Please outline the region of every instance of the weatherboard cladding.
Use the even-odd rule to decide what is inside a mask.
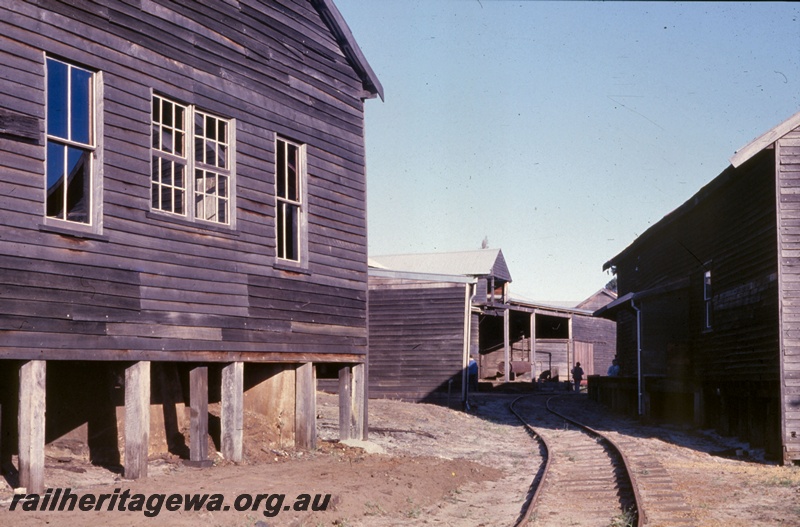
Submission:
[[[732,159],[733,165],[677,210],[650,229],[606,265],[616,267],[621,300],[631,292],[643,314],[643,352],[667,354],[662,373],[674,379],[696,380],[708,389],[705,400],[707,415],[718,416],[718,428],[764,445],[774,453],[781,449],[785,460],[800,459],[800,328],[800,278],[797,264],[800,253],[800,135],[799,113],[747,146]],[[618,338],[623,364],[635,365],[635,319],[620,312]],[[703,330],[702,270],[712,270],[712,329]],[[656,321],[666,321],[680,310],[686,318],[683,324],[664,324],[660,330]],[[751,408],[753,400],[762,410]],[[682,281],[682,287],[668,287]]]
[[[652,353],[665,354],[669,344],[691,343],[698,375],[707,380],[728,381],[778,378],[778,363],[776,352],[777,326],[775,322],[777,285],[774,279],[776,265],[774,184],[771,176],[774,159],[770,149],[733,174],[726,171],[724,184],[667,222],[659,223],[613,260],[617,270],[619,294],[644,292],[681,281],[683,288],[664,287],[661,294],[642,297],[637,303],[644,311],[643,348]],[[706,269],[711,269],[713,288],[713,331],[703,331],[703,274]],[[635,341],[621,338],[627,331],[624,325],[636,323],[631,319],[619,324],[620,354],[625,366],[635,366]],[[666,364],[662,359],[646,367],[646,373],[666,374]]]
[[[363,58],[346,27],[330,27],[325,20],[342,20],[331,1],[245,0],[226,2],[97,0],[76,2],[16,1],[0,6],[0,33],[4,34],[0,111],[0,157],[3,167],[0,254],[0,286],[3,296],[1,356],[13,358],[79,359],[224,360],[298,360],[326,356],[361,361],[366,353],[367,277],[363,98],[380,94],[381,88],[368,65],[352,63]],[[97,116],[103,123],[103,227],[101,236],[75,235],[42,228],[44,188],[45,53],[102,73],[102,107]],[[151,95],[153,91],[236,122],[236,221],[234,229],[174,219],[150,212],[151,146]],[[275,136],[279,134],[308,145],[308,268],[300,273],[275,267]],[[33,120],[39,132],[30,134]]]
[[[437,392],[445,392],[450,388],[454,397],[460,396],[465,334],[465,299],[467,284],[442,282],[411,283],[370,277],[369,331],[370,345],[369,364],[370,368],[369,383],[370,397],[391,398],[419,401]]]
[[[780,293],[781,347],[783,351],[782,372],[783,440],[792,459],[800,459],[800,395],[800,267],[798,263],[800,259],[800,129],[796,128],[781,137],[776,143],[778,179],[778,211],[779,225],[778,248]]]

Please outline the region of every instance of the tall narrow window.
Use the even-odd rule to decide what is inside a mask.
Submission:
[[[303,206],[303,194],[305,163],[305,151],[304,146],[278,137],[276,146],[277,150],[276,174],[277,220],[277,255],[279,259],[299,262],[301,258]]]
[[[228,137],[228,121],[197,111],[194,116],[195,124],[195,216],[200,219],[225,224],[229,223],[229,183],[230,175],[228,159],[229,144]]]
[[[81,224],[92,224],[93,155],[95,148],[94,111],[94,72],[51,58],[46,58],[47,91],[46,212],[46,217]]]
[[[152,209],[200,220],[227,225],[231,224],[232,179],[233,175],[232,160],[232,122],[199,110],[190,105],[183,105],[154,94],[152,104],[152,166],[151,201]]]
[[[153,209],[185,216],[186,170],[188,162],[186,155],[186,107],[155,95],[152,102],[152,178],[151,193]]]
[[[703,286],[704,296],[704,329],[711,329],[712,325],[712,292],[711,271],[707,269],[704,273],[704,282]]]

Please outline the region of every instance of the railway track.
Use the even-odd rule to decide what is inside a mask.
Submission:
[[[528,395],[516,398],[509,408],[538,442],[542,464],[531,486],[527,502],[515,525],[561,526],[565,525],[617,527],[676,527],[697,525],[697,521],[680,488],[659,460],[661,451],[651,451],[634,440],[639,425],[628,420],[612,416],[584,397],[571,395],[556,395],[545,398],[541,395]]]
[[[510,409],[539,443],[544,462],[533,481],[528,502],[515,525],[610,527],[639,527],[644,525],[645,515],[634,475],[624,453],[605,435],[576,421],[554,409],[551,402],[560,396],[552,396],[543,403],[542,396],[528,396],[517,397],[510,405]]]

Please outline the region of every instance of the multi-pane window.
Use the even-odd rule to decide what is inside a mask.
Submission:
[[[196,111],[194,115],[195,129],[194,139],[195,149],[195,168],[194,172],[195,190],[195,216],[201,219],[225,224],[229,223],[229,198],[230,174],[228,158],[229,146],[227,121],[202,112]]]
[[[152,116],[152,129],[153,143],[151,201],[152,209],[225,225],[231,224],[231,179],[233,175],[231,156],[231,137],[232,129],[230,121],[198,110],[189,105],[183,105],[154,94]],[[190,129],[188,123],[194,124]]]
[[[93,184],[92,159],[95,149],[94,110],[94,72],[48,57],[46,61],[47,87],[46,216],[50,218],[83,224],[92,224],[92,195]]]
[[[276,212],[277,242],[277,255],[279,259],[299,262],[301,258],[302,230],[302,222],[304,210],[303,193],[305,162],[304,158],[305,148],[301,145],[279,137],[276,144],[276,192],[277,208]]]
[[[152,113],[153,118],[152,127],[153,154],[152,161],[152,208],[166,212],[185,215],[186,175],[188,161],[186,155],[186,107],[158,96],[153,96]]]

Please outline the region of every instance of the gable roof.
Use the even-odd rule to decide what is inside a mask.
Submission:
[[[708,199],[721,188],[736,178],[739,172],[736,170],[749,160],[755,157],[788,133],[800,126],[800,111],[772,129],[758,137],[737,151],[730,159],[730,164],[726,169],[698,191],[692,197],[677,208],[673,210],[635,239],[622,251],[603,265],[603,270],[613,268],[616,262],[623,258],[635,247],[672,223],[676,221]]]
[[[370,266],[398,271],[452,275],[475,276],[491,276],[510,282],[512,279],[501,250],[497,249],[482,249],[471,251],[434,253],[370,256]]]
[[[310,0],[319,12],[323,19],[332,31],[344,54],[362,80],[365,90],[372,97],[379,96],[384,101],[383,87],[362,52],[345,20],[332,0]]]
[[[800,111],[783,122],[755,139],[740,149],[731,157],[730,162],[733,167],[737,168],[766,148],[791,131],[800,126]]]
[[[606,288],[603,288],[575,306],[576,309],[584,309],[594,311],[616,300],[618,294]]]

